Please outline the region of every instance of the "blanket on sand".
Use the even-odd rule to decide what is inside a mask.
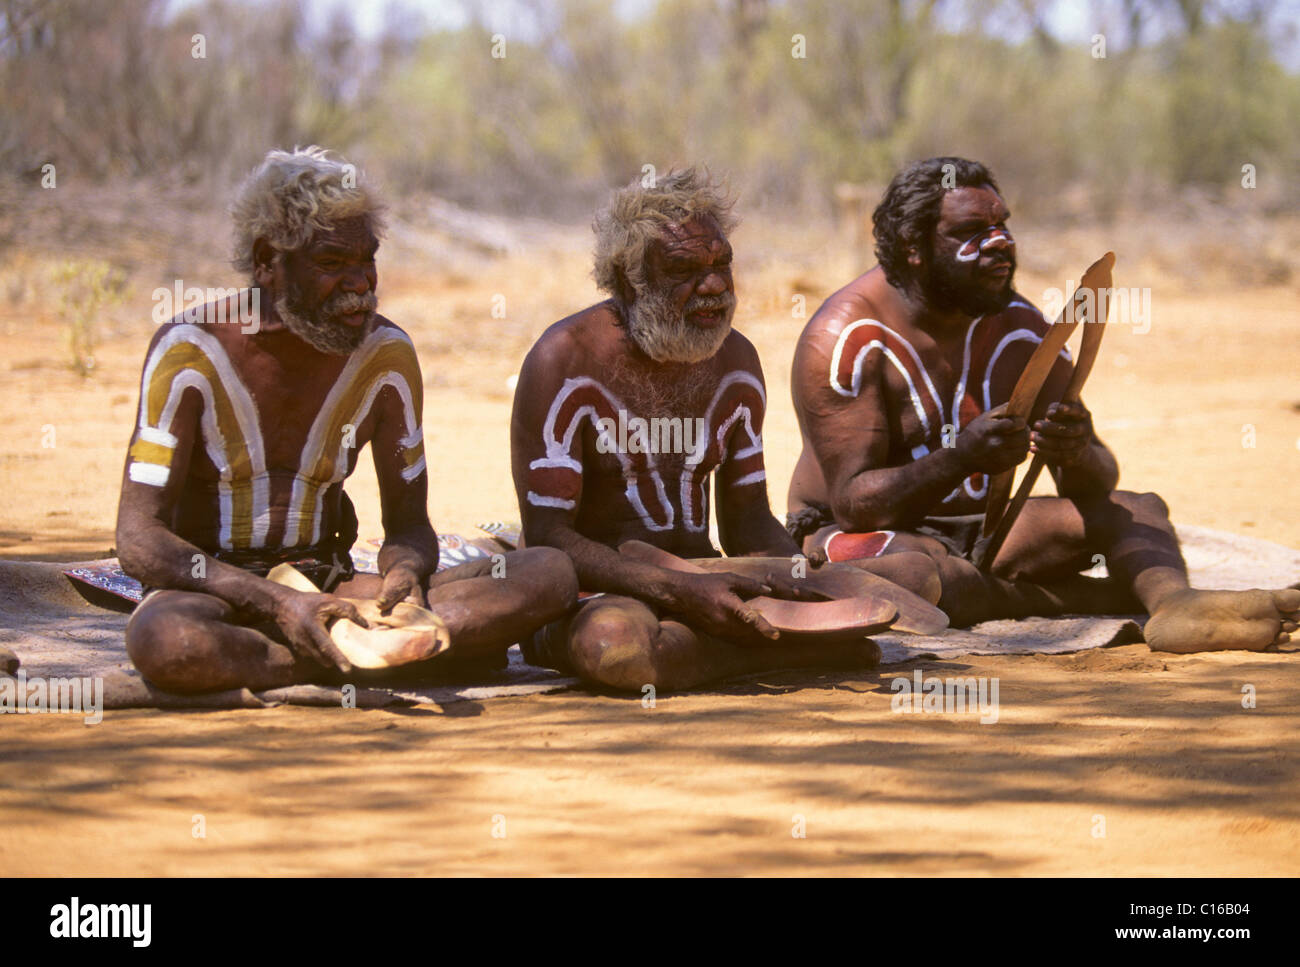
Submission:
[[[242,690],[199,696],[173,695],[152,687],[134,670],[123,646],[127,613],[98,605],[114,601],[110,594],[92,602],[63,572],[74,565],[0,561],[0,672],[4,672],[3,650],[14,653],[28,677],[100,677],[104,681],[104,708],[155,707],[263,708],[286,703],[339,707],[345,698],[340,688],[306,685],[254,693]],[[988,622],[969,629],[953,629],[934,637],[883,633],[876,637],[886,665],[923,657],[951,658],[960,655],[1063,653],[1141,641],[1140,616],[1044,618]],[[1230,589],[1285,587],[1300,579],[1300,552],[1264,541],[1187,525],[1178,529],[1194,585]],[[525,664],[516,645],[505,668],[472,681],[399,683],[355,690],[357,707],[450,703],[553,691],[577,685],[576,679]]]

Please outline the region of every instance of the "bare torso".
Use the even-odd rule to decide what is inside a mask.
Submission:
[[[804,446],[789,489],[788,509],[794,513],[813,504],[831,506],[835,489],[861,470],[901,466],[954,443],[956,434],[978,415],[1007,401],[1021,370],[1049,327],[1040,312],[1018,294],[1004,311],[976,319],[962,329],[936,337],[909,324],[898,295],[877,267],[831,296],[808,323],[800,338],[793,365],[792,388]],[[946,516],[983,513],[988,486],[987,475],[974,472],[927,513]],[[1063,353],[1039,403],[1058,397],[1069,377],[1068,353]]]
[[[710,474],[718,473],[716,488],[724,494],[735,488],[761,487],[764,482],[761,429],[766,397],[756,354],[747,340],[733,331],[716,355],[702,363],[664,367],[630,351],[628,339],[609,304],[600,304],[561,321],[544,334],[525,365],[514,420],[514,472],[525,515],[553,510],[575,513],[574,528],[583,536],[612,548],[635,538],[683,557],[717,556],[709,538]]]
[[[135,479],[177,486],[173,526],[178,536],[209,552],[266,552],[316,546],[340,525],[342,481],[354,471],[359,450],[374,437],[380,404],[402,413],[403,433],[411,443],[397,454],[407,473],[423,467],[423,445],[419,429],[421,387],[414,352],[406,335],[389,321],[377,317],[361,346],[349,357],[320,354],[298,341],[291,355],[276,351],[293,336],[283,331],[247,335],[232,325],[168,323],[151,343],[142,380],[141,405],[127,472]],[[199,425],[187,458],[174,446],[172,430],[189,416]]]

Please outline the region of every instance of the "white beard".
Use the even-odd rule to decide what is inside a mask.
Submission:
[[[718,353],[730,330],[736,302],[732,292],[713,297],[693,296],[682,311],[676,310],[662,291],[648,287],[637,291],[635,300],[627,310],[629,335],[637,346],[652,359],[661,363],[699,363]],[[724,324],[708,329],[693,326],[686,318],[687,313],[701,308],[715,308],[725,310]]]
[[[367,309],[373,317],[377,301],[373,292],[362,296],[355,293],[345,293],[330,300],[323,306],[317,316],[313,318],[295,311],[291,306],[289,294],[281,295],[275,302],[275,310],[280,319],[292,333],[322,353],[333,355],[349,355],[360,344],[369,324],[354,328],[336,320],[335,316],[354,310]],[[299,301],[294,291],[294,304]]]

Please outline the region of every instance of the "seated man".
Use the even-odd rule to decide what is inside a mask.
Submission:
[[[1145,639],[1156,650],[1265,649],[1286,641],[1300,609],[1300,591],[1193,591],[1165,505],[1157,495],[1117,491],[1117,462],[1093,431],[1089,411],[1082,403],[1059,403],[1072,372],[1067,352],[1058,359],[1029,423],[1003,416],[1004,406],[1031,353],[1050,327],[1039,312],[1012,288],[1017,249],[1006,224],[1010,214],[988,169],[961,158],[936,158],[912,164],[895,176],[873,217],[879,265],[831,296],[804,328],[796,350],[791,387],[805,445],[788,493],[791,530],[807,549],[837,561],[921,549],[940,565],[943,608],[955,624],[1035,614],[1149,612]],[[979,540],[990,476],[1017,466],[1031,450],[1044,456],[1060,497],[1029,499],[986,576],[970,562]],[[1102,553],[1110,578],[1096,579],[1080,575]]]
[[[255,312],[248,326],[225,323],[240,318],[239,295],[178,316],[159,328],[145,357],[138,414],[124,470],[116,539],[123,569],[151,589],[128,622],[126,649],[144,676],[167,690],[190,692],[244,687],[262,689],[306,681],[335,680],[353,670],[325,627],[332,617],[366,623],[345,596],[374,599],[384,614],[409,597],[444,621],[452,647],[432,661],[502,655],[505,647],[570,609],[577,593],[571,565],[561,552],[539,549],[506,555],[503,578],[471,566],[444,572],[424,596],[439,553],[427,514],[421,371],[406,332],[376,313],[376,256],[382,211],[372,192],[345,166],[315,147],[290,153],[273,150],[243,185],[234,208],[237,267],[252,276],[241,307]],[[372,443],[385,535],[377,575],[354,574],[349,551],[357,535],[357,519],[342,487],[366,442]],[[274,564],[291,561],[321,588],[308,594],[263,579]]]
[[[730,327],[734,309],[730,204],[707,178],[690,169],[671,173],[652,188],[635,183],[616,192],[596,220],[596,281],[612,297],[550,326],[530,351],[519,375],[512,421],[512,461],[526,544],[561,548],[573,559],[582,589],[606,594],[587,603],[573,617],[550,626],[524,652],[530,661],[576,672],[587,680],[621,689],[681,689],[743,671],[824,663],[871,663],[876,650],[861,633],[801,642],[784,637],[745,599],[779,590],[793,595],[805,561],[768,506],[761,433],[765,412],[765,392],[760,361],[751,342]],[[721,542],[728,555],[781,557],[780,562],[735,562],[738,573],[685,573],[659,565],[680,558],[719,558],[709,538],[709,481],[713,476]],[[912,581],[937,598],[937,573],[924,555],[911,555]]]

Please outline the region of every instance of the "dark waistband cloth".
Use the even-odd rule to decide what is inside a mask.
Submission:
[[[915,533],[930,537],[940,541],[953,555],[973,561],[977,552],[987,541],[982,535],[985,514],[974,514],[970,515],[936,516],[926,517],[918,526],[910,529]]]
[[[299,548],[278,552],[220,552],[212,554],[213,559],[238,567],[260,577],[266,577],[270,570],[282,563],[288,563],[305,576],[322,591],[328,593],[355,575],[355,568],[350,553],[335,550]],[[142,600],[158,588],[147,584],[142,587]]]
[[[264,578],[274,567],[285,563],[290,564],[323,591],[328,592],[355,575],[355,569],[350,553],[336,549],[318,547],[291,549],[274,552],[218,552],[212,556],[216,559]]]
[[[340,584],[354,577],[355,569],[350,551],[358,536],[359,526],[355,510],[346,492],[339,490],[339,527],[317,546],[279,549],[222,550],[208,553],[217,560],[248,571],[264,578],[271,569],[282,563],[291,564],[324,592],[331,592]],[[157,588],[146,585],[143,590],[145,596]]]

